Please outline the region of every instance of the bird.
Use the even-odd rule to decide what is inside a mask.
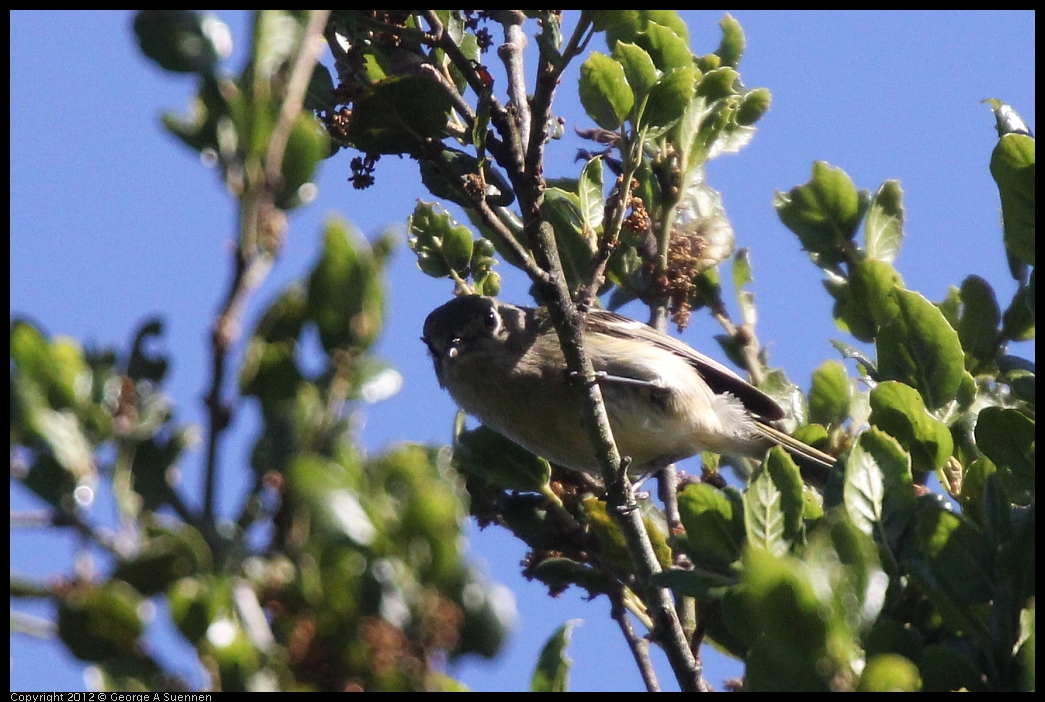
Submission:
[[[836,459],[772,426],[786,414],[773,399],[722,364],[697,351],[681,341],[640,322],[603,309],[590,309],[584,318],[583,335],[584,349],[594,368],[618,451],[629,460],[628,473],[641,475],[704,451],[761,459],[770,447],[780,445],[792,455],[808,482],[822,488]],[[432,311],[424,322],[422,339],[432,358],[438,382],[463,410],[500,434],[555,465],[597,476],[601,474],[583,419],[583,396],[571,380],[558,338],[547,308],[516,306],[488,296],[462,294]]]

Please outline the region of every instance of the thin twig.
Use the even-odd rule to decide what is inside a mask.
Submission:
[[[610,592],[611,610],[611,616],[617,623],[631,651],[648,692],[657,692],[661,691],[658,680],[649,655],[649,641],[637,635],[628,617],[627,611],[623,604],[620,591]]]
[[[205,400],[209,421],[203,516],[206,525],[213,524],[215,509],[215,495],[217,479],[219,438],[230,422],[231,409],[222,398],[228,352],[240,333],[240,322],[250,294],[268,274],[286,226],[286,216],[274,207],[275,194],[282,185],[282,163],[291,130],[301,110],[304,98],[318,55],[319,44],[329,16],[329,10],[311,11],[280,111],[280,118],[269,139],[263,173],[252,173],[251,163],[246,164],[247,186],[241,199],[239,235],[234,272],[227,296],[212,330],[212,375],[211,386]],[[209,535],[211,528],[206,526],[203,532]]]
[[[81,515],[74,511],[58,510],[32,510],[30,511],[11,511],[10,516],[10,524],[12,528],[46,528],[51,526],[72,527],[82,536],[112,554],[119,554],[116,538],[96,529],[84,521]]]
[[[299,51],[292,69],[277,124],[270,137],[265,166],[265,174],[270,185],[277,180],[282,180],[282,164],[285,151],[293,126],[301,111],[303,103],[323,43],[323,34],[331,10],[312,10],[310,14]]]

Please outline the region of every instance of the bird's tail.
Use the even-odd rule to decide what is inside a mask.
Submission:
[[[767,424],[759,423],[758,428],[760,435],[775,445],[779,445],[789,453],[798,465],[804,480],[814,486],[822,489],[826,484],[831,471],[836,463],[835,457],[806,444]]]

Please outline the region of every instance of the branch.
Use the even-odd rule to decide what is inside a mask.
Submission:
[[[293,125],[301,111],[304,98],[318,55],[330,10],[311,11],[281,107],[279,119],[269,139],[263,173],[253,173],[252,164],[246,164],[247,186],[241,199],[239,237],[234,273],[226,298],[212,329],[212,381],[205,401],[208,411],[208,440],[203,519],[210,524],[214,520],[219,438],[230,422],[231,409],[221,398],[226,370],[226,360],[229,350],[240,334],[240,322],[250,294],[267,276],[287,226],[286,215],[273,206],[276,193],[282,185],[283,158]]]
[[[45,528],[50,526],[71,527],[77,531],[81,536],[99,546],[112,555],[119,555],[121,551],[116,537],[95,528],[83,520],[82,516],[75,511],[63,510],[33,510],[29,511],[11,511],[10,516],[10,523],[12,528]]]
[[[493,11],[492,18],[504,26],[505,43],[498,48],[498,55],[504,64],[508,79],[508,91],[511,106],[514,108],[520,143],[528,145],[530,137],[531,116],[527,93],[524,68],[523,51],[528,42],[522,26],[526,18],[520,10]]]
[[[539,210],[529,213],[531,225],[537,230],[533,237],[533,249],[539,265],[550,274],[550,283],[539,286],[560,340],[568,368],[579,385],[578,391],[584,394],[585,424],[606,486],[609,509],[616,514],[651,615],[655,625],[652,634],[665,651],[677,679],[683,691],[696,691],[705,688],[701,672],[680,622],[669,590],[650,585],[651,577],[662,571],[636,504],[627,475],[627,463],[622,460],[613,438],[600,387],[583,344],[583,318],[570,296],[562,270],[551,224],[539,221]]]
[[[611,616],[617,623],[631,651],[648,692],[657,692],[661,691],[652,662],[649,657],[649,641],[636,635],[622,600],[620,589],[609,594],[611,605]]]

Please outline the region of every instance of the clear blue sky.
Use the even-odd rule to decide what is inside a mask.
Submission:
[[[773,194],[808,180],[813,160],[824,160],[847,171],[859,187],[874,190],[885,178],[902,181],[908,236],[897,264],[907,286],[936,301],[970,273],[992,282],[1004,305],[1014,290],[1000,242],[999,200],[987,166],[996,137],[993,116],[981,100],[995,97],[1011,104],[1034,127],[1034,12],[740,12],[734,13],[746,32],[748,47],[740,68],[746,86],[770,88],[774,102],[749,148],[711,163],[709,183],[722,191],[741,246],[751,246],[760,337],[775,363],[806,388],[813,368],[836,355],[828,340],[845,336],[834,327],[819,275],[771,209]],[[142,317],[158,313],[167,320],[165,345],[174,365],[167,385],[181,421],[204,424],[202,397],[207,381],[207,328],[228,283],[234,208],[215,175],[159,128],[161,110],[186,111],[194,86],[189,78],[164,73],[138,55],[127,12],[11,13],[11,314],[29,315],[50,333],[125,349]],[[448,671],[476,690],[526,690],[539,647],[553,630],[568,619],[580,619],[571,647],[573,690],[639,690],[643,686],[603,599],[587,603],[572,590],[556,600],[517,574],[524,549],[500,530],[469,531],[471,556],[516,594],[520,620],[503,656],[495,662],[467,661]],[[362,439],[373,452],[399,440],[446,443],[455,408],[436,383],[418,336],[425,314],[450,296],[451,285],[422,276],[404,244],[391,266],[389,327],[378,349],[406,378],[399,396],[367,409]],[[391,225],[400,231],[421,190],[414,165],[387,156],[379,163],[377,186],[360,194],[348,185],[348,156],[325,162],[316,203],[293,213],[284,255],[255,297],[247,322],[287,283],[302,276],[315,257],[321,224],[329,212],[338,210],[370,236]],[[11,640],[11,690],[84,690],[83,665],[59,646],[19,636]],[[36,577],[70,572],[74,541],[19,530],[11,536],[11,570]],[[555,111],[567,120],[567,140],[552,145],[547,176],[575,175],[573,126],[590,126],[577,105],[574,70],[562,82]],[[695,53],[715,50],[723,11],[684,11]],[[240,412],[223,456],[226,467],[244,466],[257,422],[249,405]],[[159,630],[150,641],[183,672],[198,681],[186,644]],[[698,322],[683,336],[690,344],[719,357],[712,323]],[[708,652],[708,679],[717,687],[742,667]],[[182,466],[186,493],[199,491],[202,453],[195,453]],[[246,13],[225,13],[241,56],[249,37]],[[525,282],[509,273],[503,298],[525,303]],[[12,481],[12,508],[39,507]],[[238,482],[230,479],[221,493],[227,509],[236,503]],[[54,616],[46,606],[27,608],[38,616]],[[662,681],[670,688],[671,677],[661,659]]]

